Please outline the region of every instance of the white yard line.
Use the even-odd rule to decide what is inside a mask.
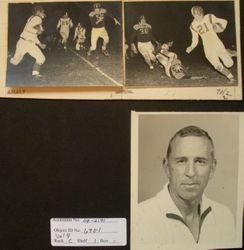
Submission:
[[[118,86],[122,86],[122,84],[121,84],[105,73],[98,67],[93,64],[88,60],[84,57],[82,56],[78,53],[73,50],[74,49],[69,48],[70,51],[80,58],[85,62],[91,67],[95,69],[97,71],[102,75],[111,81]]]

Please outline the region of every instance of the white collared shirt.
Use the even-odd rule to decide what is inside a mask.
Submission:
[[[195,241],[191,232],[184,222],[184,220],[180,212],[173,201],[169,193],[167,184],[156,196],[139,204],[136,215],[135,224],[135,242],[133,250],[140,250],[145,249],[149,250],[156,249],[209,249],[231,246],[234,241],[235,232],[234,221],[233,217],[229,209],[221,204],[208,199],[204,194],[202,198],[200,210],[200,233],[198,242]]]

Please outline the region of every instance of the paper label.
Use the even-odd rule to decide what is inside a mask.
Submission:
[[[126,237],[126,218],[53,218],[50,220],[51,238],[51,245],[54,246],[121,246],[126,245],[127,238]]]

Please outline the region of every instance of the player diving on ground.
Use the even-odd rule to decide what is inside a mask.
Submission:
[[[182,79],[184,78],[191,79],[195,80],[206,79],[206,76],[202,75],[203,76],[195,76],[189,75],[188,70],[186,67],[184,67],[181,61],[178,57],[178,56],[175,52],[171,51],[171,47],[173,46],[173,41],[169,42],[168,42],[161,44],[163,45],[158,44],[155,49],[155,53],[158,63],[163,66],[165,73],[168,77],[178,79]],[[164,75],[162,74],[161,78],[164,78]]]

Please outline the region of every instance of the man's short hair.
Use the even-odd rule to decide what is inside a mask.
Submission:
[[[204,11],[202,7],[200,6],[193,6],[191,9],[191,11],[192,15],[196,15],[194,14],[200,15],[204,15]]]
[[[213,141],[209,134],[206,131],[199,127],[191,125],[183,128],[176,132],[172,138],[170,139],[167,150],[166,157],[168,160],[172,149],[171,148],[172,143],[175,138],[178,137],[184,137],[193,136],[200,137],[204,137],[208,139],[211,145],[212,149],[212,154],[211,152],[213,159],[214,157],[214,146]]]
[[[98,9],[101,8],[101,4],[99,3],[94,3],[93,6],[94,9]]]
[[[44,8],[40,5],[39,4],[35,4],[32,8],[32,13],[35,14],[39,11],[42,12],[44,12]]]

